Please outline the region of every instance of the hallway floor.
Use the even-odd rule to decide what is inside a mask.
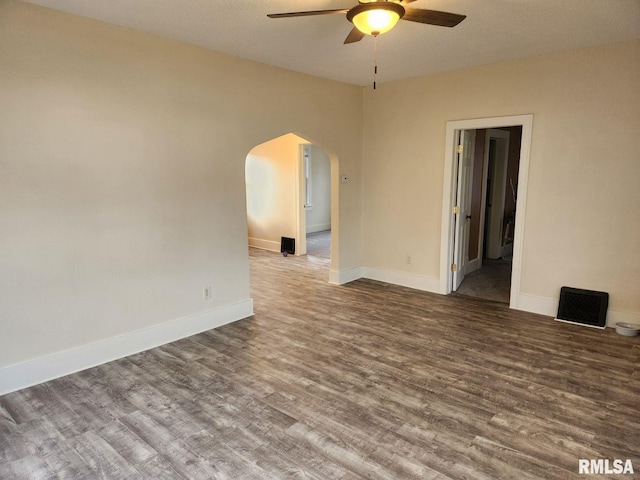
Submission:
[[[503,259],[492,260],[490,259],[484,259],[481,268],[465,276],[464,280],[456,292],[457,294],[490,300],[509,304],[512,261]]]
[[[307,234],[307,255],[330,259],[331,257],[331,229],[319,232],[311,233]]]

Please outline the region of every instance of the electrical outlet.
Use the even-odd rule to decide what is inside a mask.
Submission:
[[[407,264],[411,264],[412,262],[411,254],[410,256],[409,253],[406,257],[406,262]]]
[[[203,289],[203,299],[210,299],[212,295],[212,290],[210,286],[205,286]]]

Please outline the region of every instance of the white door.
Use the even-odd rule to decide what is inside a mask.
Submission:
[[[471,197],[470,193],[471,181],[471,171],[474,145],[475,141],[475,130],[463,130],[458,132],[457,151],[457,183],[456,204],[453,211],[455,225],[454,236],[453,262],[452,267],[453,273],[452,277],[453,281],[452,291],[456,291],[464,279],[468,258]]]
[[[306,211],[308,180],[308,169],[310,154],[309,144],[299,144],[299,156],[297,164],[296,173],[297,177],[296,186],[296,251],[295,255],[300,256],[307,254],[306,231]]]

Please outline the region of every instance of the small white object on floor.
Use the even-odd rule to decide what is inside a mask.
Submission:
[[[640,325],[629,323],[622,323],[620,322],[615,324],[615,328],[617,333],[625,336],[637,336],[640,329]]]

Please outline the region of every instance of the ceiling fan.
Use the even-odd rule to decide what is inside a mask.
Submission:
[[[336,9],[268,14],[268,18],[281,18],[320,15],[335,14],[346,14],[347,19],[355,25],[346,38],[344,44],[359,42],[366,34],[376,36],[392,29],[400,19],[420,23],[448,27],[453,27],[459,24],[467,16],[451,13],[426,9],[409,8],[402,6],[416,0],[359,0],[359,4],[349,9]]]

